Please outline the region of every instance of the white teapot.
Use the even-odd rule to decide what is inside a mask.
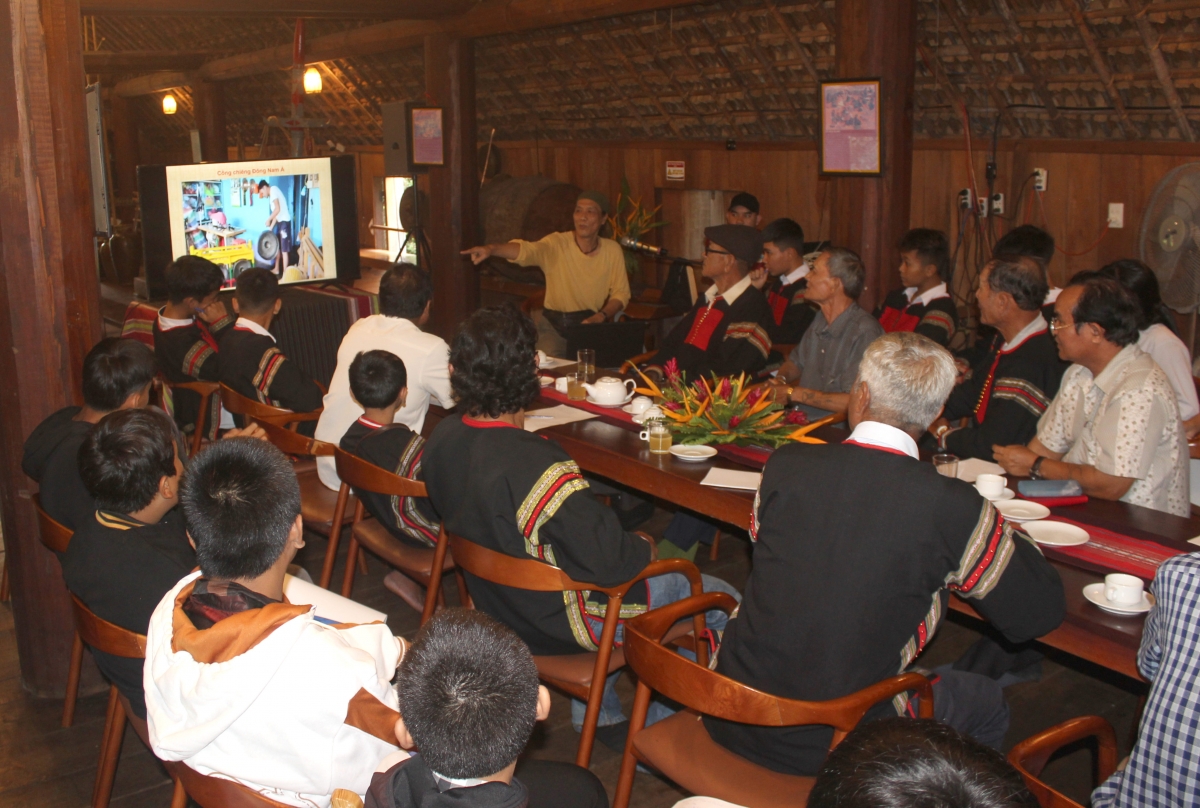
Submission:
[[[597,379],[595,383],[584,385],[589,395],[595,403],[606,405],[618,405],[624,403],[627,398],[633,395],[637,383],[631,379],[623,381],[615,377],[608,376]]]

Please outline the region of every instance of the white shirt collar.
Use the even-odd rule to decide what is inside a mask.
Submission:
[[[1051,287],[1047,293],[1043,305],[1050,305],[1055,303],[1063,288],[1055,287]]]
[[[1048,326],[1043,316],[1039,310],[1034,319],[1009,341],[1004,343],[1001,348],[1001,351],[1008,352],[1018,347],[1029,338],[1035,334],[1046,330]]]
[[[905,294],[908,299],[910,304],[915,303],[926,305],[934,300],[949,296],[946,283],[941,283],[922,294],[914,299],[918,287],[909,287],[904,290]]]
[[[919,459],[919,451],[916,443],[911,436],[895,427],[878,421],[861,421],[847,440],[902,452],[915,459]]]
[[[801,265],[789,273],[781,277],[781,285],[786,286],[793,284],[805,277],[808,273],[810,269],[807,263],[802,261]]]
[[[707,302],[711,305],[717,295],[720,294],[727,304],[732,305],[740,295],[750,287],[751,280],[748,274],[723,293],[719,293],[715,284],[711,285],[705,293]]]
[[[243,317],[239,317],[235,324],[235,328],[241,328],[252,331],[257,334],[271,338],[273,342],[276,341],[275,337],[266,329],[259,324],[253,321]]]
[[[177,319],[165,317],[162,313],[163,309],[159,309],[158,322],[160,328],[164,330],[180,327],[189,326],[193,324],[195,318]]]

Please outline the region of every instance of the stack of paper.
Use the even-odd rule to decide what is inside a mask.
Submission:
[[[762,474],[758,472],[741,471],[721,468],[711,468],[701,483],[702,485],[737,489],[753,491],[757,490],[761,482]]]
[[[959,461],[958,465],[957,478],[966,482],[973,484],[980,474],[1006,475],[1005,471],[999,464],[976,458],[967,458]]]
[[[290,603],[315,606],[317,617],[337,623],[362,624],[387,621],[387,615],[383,613],[310,583],[286,574],[283,586],[285,596]]]
[[[527,412],[525,416],[524,427],[526,431],[535,432],[546,428],[599,417],[585,410],[567,405],[558,405],[553,407]]]
[[[539,368],[544,369],[552,370],[571,365],[576,364],[576,360],[551,357],[547,356],[543,361],[539,363]]]

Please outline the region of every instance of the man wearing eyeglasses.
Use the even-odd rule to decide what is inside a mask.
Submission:
[[[1090,278],[1067,285],[1055,302],[1051,329],[1063,359],[1074,363],[1063,376],[1061,388],[1038,423],[1037,436],[1026,445],[994,446],[995,460],[1011,474],[1039,479],[1075,480],[1089,497],[1127,502],[1182,516],[1189,515],[1188,449],[1173,390],[1166,375],[1150,357],[1138,348],[1138,303],[1115,280]]]
[[[765,366],[771,345],[768,329],[774,326],[773,314],[762,292],[752,285],[748,271],[762,254],[761,235],[751,227],[737,223],[707,227],[704,232],[707,245],[701,274],[713,282],[687,315],[667,335],[658,353],[651,360],[645,371],[663,377],[665,364],[674,358],[680,371],[685,372],[689,381],[710,375],[729,376],[744,372],[753,375]]]

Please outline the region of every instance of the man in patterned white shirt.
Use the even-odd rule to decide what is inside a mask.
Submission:
[[[995,446],[995,459],[1010,473],[1037,479],[1074,479],[1089,497],[1127,502],[1182,516],[1189,515],[1188,451],[1173,390],[1164,372],[1137,345],[1137,304],[1127,291],[1111,280],[1095,278],[1067,286],[1056,300],[1052,329],[1062,358],[1074,363],[1065,373],[1058,394],[1039,421],[1037,436],[1026,446]]]

